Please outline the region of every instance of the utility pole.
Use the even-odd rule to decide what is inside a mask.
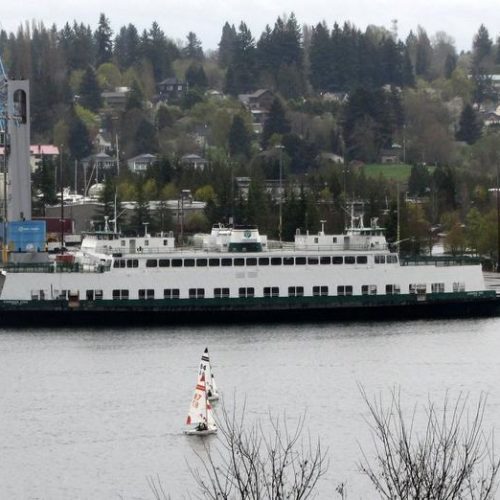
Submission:
[[[61,220],[60,219],[61,242],[60,253],[63,254],[64,240],[64,208],[63,175],[63,147],[61,144],[60,149],[60,153],[59,157],[60,161],[60,192],[61,210],[60,214]]]
[[[282,180],[283,174],[283,152],[284,146],[280,144],[275,147],[279,150],[279,229],[278,227],[279,235],[279,241],[281,246],[282,240],[282,207],[283,189],[282,184],[283,178]]]
[[[497,159],[496,168],[496,190],[497,212],[497,262],[496,269],[497,273],[500,272],[500,202],[499,179],[499,162]]]

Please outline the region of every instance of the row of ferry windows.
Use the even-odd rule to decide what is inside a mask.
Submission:
[[[368,256],[311,256],[307,257],[270,257],[224,258],[196,258],[146,259],[146,267],[150,268],[163,267],[199,267],[256,266],[304,265],[321,265],[364,264],[368,264]],[[139,267],[139,263],[138,259],[115,259],[113,266],[115,268],[135,268]],[[397,263],[397,255],[375,255],[374,261],[376,264]]]
[[[239,287],[238,292],[238,298],[250,298],[255,297],[255,287]],[[427,293],[427,284],[409,284],[409,294],[416,294]],[[340,285],[336,287],[337,296],[349,296],[353,295],[353,286],[349,285]],[[205,298],[205,289],[201,288],[189,288],[187,297],[196,299]],[[289,286],[288,291],[288,297],[300,297],[304,296],[304,286]],[[312,286],[312,296],[329,296],[329,286]],[[230,298],[230,288],[213,288],[213,294],[214,298]],[[279,287],[263,287],[263,297],[280,297],[280,292]],[[176,299],[180,298],[180,289],[175,288],[173,289],[164,289],[163,294],[163,298],[168,299]],[[139,299],[155,299],[155,289],[139,289],[138,295]],[[385,289],[385,295],[399,295],[401,292],[401,287],[397,284],[386,284]],[[361,295],[376,295],[378,292],[377,285],[361,285]],[[113,299],[129,299],[129,290],[114,289],[113,292]],[[431,293],[445,293],[445,283],[433,283],[431,286]],[[465,291],[465,284],[461,282],[457,282],[453,284],[453,292]],[[102,291],[100,297],[102,299]],[[87,291],[87,294],[92,291]]]
[[[409,285],[408,290],[410,294],[427,294],[427,284],[414,283]],[[103,289],[95,290],[86,290],[85,299],[90,300],[103,300]],[[238,297],[244,298],[255,297],[255,287],[239,287],[238,292]],[[323,286],[312,286],[312,296],[329,296],[329,286]],[[205,288],[192,288],[188,290],[188,298],[205,298]],[[401,288],[399,284],[386,284],[385,289],[385,295],[397,295],[401,293]],[[263,287],[263,297],[280,297],[279,287]],[[155,299],[154,289],[138,289],[138,299]],[[129,289],[115,289],[112,293],[112,299],[129,299]],[[377,295],[377,285],[371,285],[361,285],[361,295]],[[214,298],[230,298],[230,288],[214,288]],[[304,286],[289,286],[288,291],[288,296],[304,296]],[[340,284],[337,288],[337,295],[353,295],[353,286]],[[164,289],[163,298],[172,299],[180,298],[180,289]],[[32,290],[31,295],[32,300],[44,300],[48,298],[47,293],[43,290]],[[446,292],[444,283],[431,283],[431,293],[442,293]],[[66,300],[70,297],[70,290],[54,290],[55,298]],[[452,286],[452,292],[465,292],[465,282],[454,282]]]

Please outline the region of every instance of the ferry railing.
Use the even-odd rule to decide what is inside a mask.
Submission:
[[[110,266],[106,264],[92,264],[70,263],[45,262],[43,263],[9,263],[1,268],[8,273],[89,273],[102,273],[110,269]]]
[[[476,265],[480,264],[480,258],[466,255],[457,256],[445,255],[439,256],[400,256],[400,264],[403,266],[429,266],[429,265],[438,267],[453,266]]]
[[[267,252],[290,251],[305,252],[309,253],[329,251],[340,252],[352,251],[363,252],[387,252],[389,248],[388,244],[373,246],[366,244],[335,244],[321,245],[317,244],[305,245],[297,245],[292,242],[268,242],[267,245],[262,251],[263,253]],[[151,255],[192,252],[200,253],[215,252],[222,253],[229,252],[228,247],[205,247],[198,245],[190,246],[164,247],[145,247],[137,248],[133,251],[126,247],[122,248],[95,247],[92,252],[108,255],[118,256],[125,255]]]

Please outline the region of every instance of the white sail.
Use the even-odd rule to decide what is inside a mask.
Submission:
[[[186,425],[199,424],[206,424],[208,432],[216,429],[212,408],[207,396],[207,389],[204,372],[202,372],[198,379],[193,396],[186,421]]]
[[[199,375],[205,372],[205,377],[206,381],[208,398],[210,400],[216,400],[220,398],[218,393],[214,375],[212,369],[208,352],[208,348],[206,348],[201,358],[200,368]]]

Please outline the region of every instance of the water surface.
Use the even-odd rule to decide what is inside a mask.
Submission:
[[[196,451],[200,452],[200,440],[182,435],[184,421],[195,382],[200,357],[205,345],[209,347],[216,377],[227,406],[231,409],[235,397],[239,406],[246,402],[248,424],[261,420],[266,428],[268,414],[285,415],[291,428],[305,414],[307,434],[320,437],[322,446],[328,449],[330,467],[319,487],[320,498],[333,498],[335,486],[342,481],[347,482],[348,498],[375,498],[365,478],[359,474],[357,463],[361,457],[360,446],[370,452],[371,436],[365,420],[368,414],[359,390],[361,384],[370,396],[385,395],[394,387],[400,388],[403,401],[410,409],[415,403],[442,402],[447,390],[453,398],[461,393],[470,394],[471,406],[482,392],[489,394],[484,428],[499,430],[500,402],[500,319],[368,323],[187,327],[172,327],[140,329],[0,330],[0,499],[153,499],[146,477],[158,475],[174,500],[196,491],[187,465],[197,465]]]

